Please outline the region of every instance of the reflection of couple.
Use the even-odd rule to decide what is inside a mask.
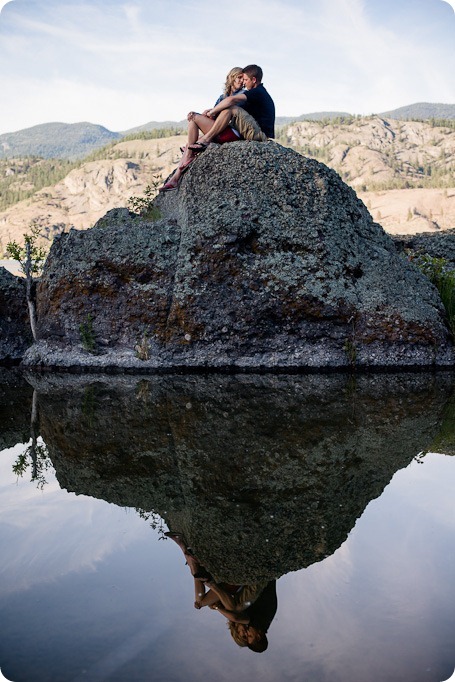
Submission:
[[[267,650],[268,642],[266,634],[277,610],[276,584],[275,580],[251,585],[232,585],[225,583],[217,583],[201,564],[188,546],[182,534],[169,532],[164,534],[173,540],[181,548],[194,579],[195,595],[194,607],[200,609],[206,606],[217,611],[227,618],[231,636],[238,645],[259,653]]]
[[[223,95],[217,101],[214,107],[201,113],[192,112],[188,113],[188,140],[183,152],[182,158],[176,171],[160,190],[169,191],[177,188],[181,176],[192,162],[197,154],[205,150],[211,142],[223,143],[244,140],[264,142],[274,137],[275,107],[272,99],[262,84],[263,69],[256,65],[249,65],[244,68],[234,67],[228,74]]]

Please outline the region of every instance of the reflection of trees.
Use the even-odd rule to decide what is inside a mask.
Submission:
[[[166,529],[166,526],[161,516],[157,513],[152,511],[147,511],[136,507],[136,511],[140,518],[149,523],[151,528],[158,531],[160,539],[164,538],[164,534]]]
[[[14,474],[19,477],[23,477],[30,465],[31,471],[31,482],[36,482],[38,488],[42,490],[47,482],[45,474],[52,466],[47,447],[43,441],[39,438],[39,421],[37,401],[37,394],[34,390],[32,401],[31,422],[30,426],[31,438],[31,443],[17,458],[12,468]]]
[[[30,465],[31,469],[31,482],[36,482],[38,488],[42,490],[47,482],[45,473],[52,467],[52,465],[46,445],[42,442],[37,442],[28,446],[18,457],[12,468],[14,474],[19,477],[23,477]]]

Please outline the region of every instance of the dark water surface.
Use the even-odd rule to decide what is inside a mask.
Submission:
[[[14,682],[194,681],[443,682],[455,669],[455,510],[454,375],[446,374],[295,376],[204,376],[116,377],[26,376],[7,370],[0,372],[0,667],[3,675]],[[177,544],[163,535],[167,529],[183,534],[200,562],[219,585],[245,585],[257,596],[261,586],[276,586],[278,606],[267,633],[268,649],[260,654],[235,644],[222,614],[207,607],[194,609],[194,581]]]

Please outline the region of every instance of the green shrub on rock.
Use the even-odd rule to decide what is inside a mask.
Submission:
[[[132,212],[144,218],[153,221],[161,219],[161,213],[158,208],[153,205],[153,202],[157,194],[159,185],[163,182],[161,176],[155,175],[152,179],[151,185],[147,186],[144,192],[144,197],[131,196],[128,201],[131,212]]]
[[[430,280],[437,288],[446,311],[450,330],[455,336],[455,270],[451,269],[447,259],[434,257],[427,254],[420,254],[409,258]]]

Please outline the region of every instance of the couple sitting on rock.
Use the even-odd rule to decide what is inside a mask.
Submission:
[[[272,99],[262,84],[262,69],[256,65],[249,65],[244,68],[235,67],[228,73],[224,92],[212,108],[200,113],[192,112],[188,113],[188,141],[183,151],[183,155],[177,170],[163,186],[160,191],[166,191],[176,189],[182,174],[190,165],[198,153],[204,151],[211,142],[223,143],[241,140],[252,140],[262,142],[274,137],[275,107]]]
[[[194,580],[195,596],[194,606],[197,610],[207,606],[217,611],[227,619],[230,633],[237,645],[241,647],[247,647],[251,650],[258,653],[264,652],[268,647],[268,640],[266,634],[273,620],[277,610],[276,580],[272,580],[250,585],[233,585],[221,582],[216,582],[199,561],[187,544],[183,534],[169,531],[163,534],[175,542],[179,546],[183,553]]]

